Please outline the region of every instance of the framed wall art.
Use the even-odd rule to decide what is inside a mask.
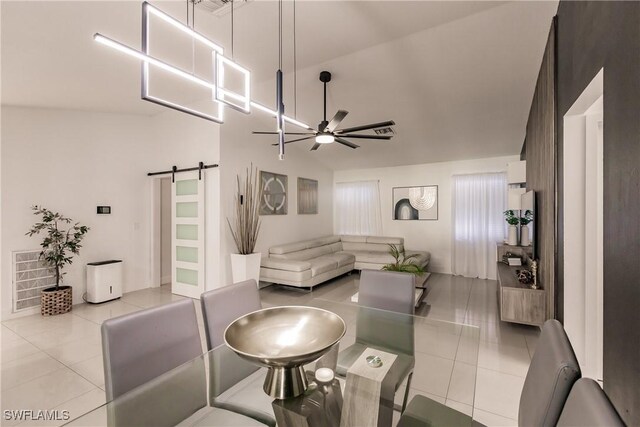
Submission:
[[[288,176],[264,171],[260,171],[260,177],[262,196],[260,206],[260,215],[286,215],[288,212],[288,196],[287,192],[288,184]]]
[[[392,188],[393,220],[438,220],[438,185],[432,185],[430,186],[396,187]]]
[[[297,201],[298,207],[297,214],[318,214],[318,181],[316,180],[299,177],[297,181]]]

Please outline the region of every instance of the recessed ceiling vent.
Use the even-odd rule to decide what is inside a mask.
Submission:
[[[224,16],[230,13],[231,9],[231,0],[192,0],[196,5],[200,9],[219,17]],[[235,0],[235,10],[254,0]]]
[[[374,129],[374,132],[378,135],[391,135],[395,134],[395,132],[393,128],[389,126],[387,127],[385,127]]]

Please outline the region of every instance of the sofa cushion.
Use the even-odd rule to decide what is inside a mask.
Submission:
[[[322,256],[317,258],[310,260],[312,277],[314,277],[318,275],[338,268],[338,261],[334,258],[330,256]]]
[[[343,235],[339,237],[344,244],[344,242],[355,243],[366,243],[367,236],[353,235]]]
[[[338,267],[342,267],[350,264],[354,264],[356,259],[354,255],[350,253],[346,252],[338,252],[328,255],[325,256],[325,257],[333,259],[338,263]]]
[[[375,236],[367,236],[366,242],[369,243],[379,244],[383,244],[388,245],[388,244],[399,245],[403,245],[405,240],[401,237],[397,237]]]
[[[311,269],[311,264],[306,261],[292,260],[272,258],[263,258],[261,261],[261,267],[280,270],[298,272],[299,272]]]
[[[360,251],[369,252],[371,251],[388,253],[390,249],[389,245],[385,244],[360,243],[347,242],[343,242],[342,245],[344,251],[352,252],[353,251]],[[399,250],[403,250],[403,245],[395,245]]]
[[[340,251],[342,250],[342,244],[339,242],[335,243],[312,248],[302,250],[283,254],[271,254],[270,257],[272,258],[292,260],[311,260],[318,257]]]
[[[274,246],[269,249],[269,253],[272,254],[282,255],[285,254],[323,246],[341,242],[339,236],[325,236],[319,238],[297,242],[281,245]]]
[[[303,250],[307,248],[307,242],[294,242],[296,243],[291,243],[283,245],[272,246],[269,250],[269,254],[284,254],[292,252],[299,251]]]

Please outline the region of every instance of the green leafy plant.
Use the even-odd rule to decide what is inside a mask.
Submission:
[[[67,264],[72,264],[74,255],[78,255],[82,246],[81,243],[84,237],[90,228],[76,223],[65,230],[61,228],[66,224],[70,224],[74,221],[60,214],[38,206],[33,206],[34,215],[42,216],[41,220],[33,225],[30,231],[25,234],[28,236],[32,236],[41,232],[45,232],[46,234],[41,244],[40,258],[45,260],[49,267],[55,269],[56,284],[55,290],[59,289],[62,278],[66,273],[62,271]]]
[[[389,252],[396,261],[393,263],[384,265],[381,270],[390,271],[411,273],[418,276],[422,275],[426,272],[422,267],[414,263],[413,261],[417,256],[416,254],[406,255],[404,248],[400,249],[395,245],[391,244],[387,244],[390,248]]]
[[[251,169],[247,169],[245,179],[243,184],[241,184],[240,176],[237,176],[237,190],[235,198],[236,208],[235,210],[236,214],[234,223],[235,227],[231,224],[231,221],[227,217],[227,221],[239,253],[244,255],[253,254],[260,229],[259,209],[261,196],[258,171],[251,164]]]
[[[524,216],[522,216],[519,220],[520,224],[524,226],[528,225],[533,219],[533,212],[530,210],[525,210]]]
[[[518,225],[520,221],[520,219],[515,214],[514,210],[507,210],[503,212],[505,217],[506,222],[510,225]]]

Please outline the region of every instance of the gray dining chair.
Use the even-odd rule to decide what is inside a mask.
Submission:
[[[520,399],[518,425],[523,426],[555,426],[572,387],[581,375],[579,366],[569,340],[561,324],[556,320],[548,320],[544,326],[527,374]],[[411,427],[441,425],[471,425],[472,419],[444,405],[422,396],[416,396],[410,402],[398,425],[400,427]]]
[[[381,409],[393,407],[394,396],[405,379],[407,380],[402,404],[399,410],[404,411],[407,403],[415,362],[414,327],[413,321],[415,285],[412,274],[371,270],[362,270],[360,280],[358,304],[361,308],[358,312],[356,323],[356,343],[339,352],[336,372],[342,376],[346,376],[348,370],[368,347],[390,352],[398,356],[382,385],[381,399],[388,404],[381,405]]]
[[[567,400],[563,408],[557,424],[558,427],[581,427],[585,426],[600,427],[622,427],[625,425],[602,389],[595,381],[589,378],[580,378],[572,387]]]
[[[276,422],[271,404],[272,400],[262,389],[264,374],[259,367],[241,358],[226,346],[220,347],[224,343],[224,333],[228,325],[241,316],[262,309],[256,280],[248,280],[226,286],[203,293],[200,298],[204,322],[207,346],[209,350],[217,348],[215,352],[210,353],[210,359],[215,375],[210,376],[210,405],[239,412],[270,426],[275,426]],[[235,396],[233,388],[237,383],[242,389],[242,396]]]
[[[240,426],[261,425],[254,420],[236,413],[208,407],[206,393],[206,374],[204,361],[201,357],[202,349],[194,304],[189,298],[168,304],[128,314],[105,321],[101,326],[106,394],[107,402],[107,422],[109,426],[163,427],[174,426],[193,416],[196,420],[218,419],[229,425]]]

